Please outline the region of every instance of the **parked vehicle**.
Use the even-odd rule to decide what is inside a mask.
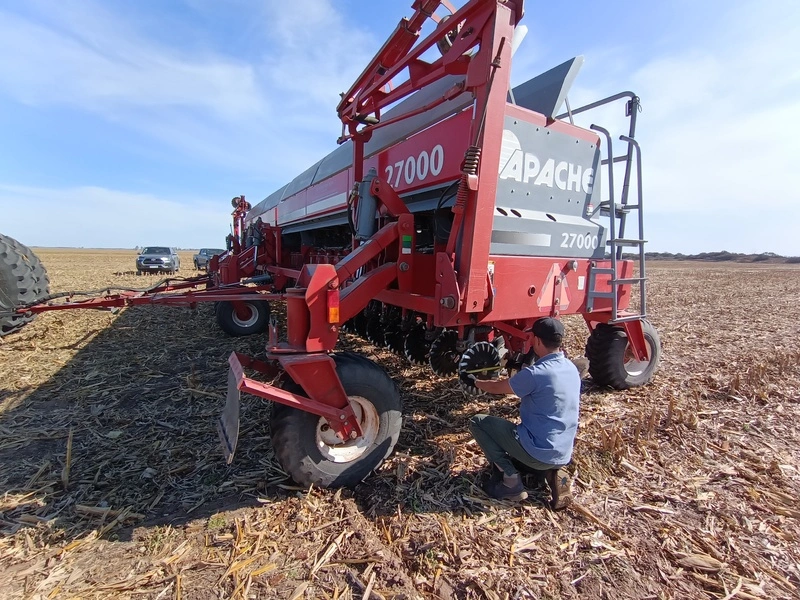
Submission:
[[[162,246],[149,246],[144,248],[136,260],[137,273],[141,274],[144,272],[163,272],[174,273],[180,270],[180,259],[175,248]]]
[[[196,270],[207,269],[210,261],[213,256],[225,254],[225,249],[201,248],[198,253],[193,256],[194,267]]]

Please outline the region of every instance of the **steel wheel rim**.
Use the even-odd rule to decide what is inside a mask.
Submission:
[[[646,372],[651,362],[649,359],[642,361],[638,361],[635,357],[630,342],[626,346],[625,353],[623,358],[624,368],[628,375],[634,377],[639,376]],[[651,358],[653,355],[653,349],[652,344],[649,338],[645,337],[645,341],[647,346],[648,354]]]
[[[232,315],[232,319],[233,323],[240,327],[250,327],[256,324],[258,317],[258,312],[254,306],[254,305],[250,303],[246,303],[245,306],[250,310],[250,316],[246,319],[240,319],[236,311],[235,307],[233,307]]]
[[[320,418],[316,428],[316,444],[322,455],[328,460],[335,463],[345,463],[354,461],[362,457],[372,446],[377,438],[380,426],[380,420],[378,412],[373,403],[361,396],[349,396],[348,399],[362,430],[362,435],[355,439],[342,441],[330,426],[325,418]]]

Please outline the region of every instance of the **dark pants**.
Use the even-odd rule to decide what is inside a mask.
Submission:
[[[470,419],[469,430],[481,448],[489,462],[498,466],[505,475],[513,475],[519,472],[512,461],[512,458],[529,468],[536,471],[545,471],[558,468],[564,465],[551,465],[540,461],[530,456],[520,443],[516,431],[517,425],[504,419],[484,414],[477,414]]]

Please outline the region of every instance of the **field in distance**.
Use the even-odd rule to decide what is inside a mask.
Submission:
[[[725,598],[796,598],[800,592],[800,300],[800,265],[651,261],[648,265],[648,312],[664,343],[662,366],[652,385],[617,393],[585,383],[573,473],[576,507],[560,514],[549,512],[531,480],[531,500],[516,506],[492,501],[478,488],[484,460],[467,432],[467,420],[477,411],[515,418],[515,398],[466,400],[453,379],[440,378],[352,335],[342,334],[340,347],[362,353],[384,366],[402,390],[405,420],[395,453],[356,490],[299,490],[282,474],[269,441],[269,406],[255,397],[243,396],[240,447],[230,468],[223,463],[213,423],[224,403],[229,352],[263,355],[265,337],[227,338],[215,324],[211,305],[191,310],[150,305],[117,312],[75,311],[45,313],[21,331],[0,340],[0,564],[6,582],[0,597],[195,598],[362,598],[368,586],[376,598]],[[135,275],[135,250],[34,249],[48,269],[54,292],[122,287],[143,288],[161,277]],[[570,355],[582,355],[588,331],[580,318],[569,317],[566,346]],[[182,276],[195,276],[189,250],[181,252]]]

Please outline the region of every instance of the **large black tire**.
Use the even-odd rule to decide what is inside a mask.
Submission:
[[[354,409],[359,414],[364,435],[357,439],[333,445],[333,431],[322,417],[277,403],[273,404],[271,423],[271,436],[277,459],[287,474],[300,485],[324,487],[353,487],[370,474],[392,451],[398,439],[402,423],[402,404],[399,390],[387,373],[375,363],[359,355],[350,353],[333,354],[337,373]],[[289,380],[282,387],[295,393],[304,393],[298,385]]]
[[[268,301],[260,300],[249,300],[244,302],[250,310],[250,317],[246,319],[240,319],[237,315],[232,302],[222,301],[216,303],[215,313],[217,322],[224,332],[234,337],[241,337],[264,332],[268,326],[271,308]]]
[[[0,234],[0,337],[15,331],[32,320],[34,316],[14,315],[8,315],[4,313],[21,305],[40,301],[49,295],[49,278],[43,265],[36,255],[26,246],[9,237]]]
[[[636,361],[631,352],[626,334],[623,328],[604,324],[599,324],[587,341],[586,356],[589,361],[589,372],[595,384],[608,386],[620,390],[647,384],[652,380],[660,362],[661,354],[661,343],[657,331],[648,321],[642,320],[644,337],[649,349],[650,359],[643,362]]]

